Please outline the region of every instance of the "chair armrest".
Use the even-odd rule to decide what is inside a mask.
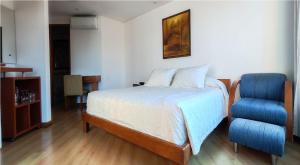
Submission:
[[[235,99],[235,95],[238,84],[239,86],[240,80],[235,80],[232,85],[229,92],[229,96],[228,111],[228,121],[230,124],[231,120],[231,109],[233,102],[234,104]]]
[[[284,105],[286,110],[288,114],[287,123],[286,122],[287,130],[287,140],[291,142],[293,142],[293,97],[292,86],[292,82],[291,80],[287,80],[285,81],[284,96]]]

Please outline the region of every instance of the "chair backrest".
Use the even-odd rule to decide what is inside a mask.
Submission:
[[[252,74],[246,74],[241,77],[240,86],[240,94],[241,98],[255,98],[273,100],[280,101],[284,101],[284,86],[286,78],[286,75],[277,73],[256,73]]]
[[[64,78],[64,96],[78,96],[83,94],[83,87],[82,76],[78,75],[65,75]]]

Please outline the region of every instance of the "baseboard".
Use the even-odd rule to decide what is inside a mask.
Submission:
[[[42,127],[45,128],[46,128],[50,127],[53,123],[53,121],[51,120],[48,122],[42,123]]]

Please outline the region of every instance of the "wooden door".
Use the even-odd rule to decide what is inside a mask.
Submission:
[[[63,103],[64,99],[64,95],[63,76],[65,75],[69,75],[70,73],[70,25],[68,24],[51,24],[49,29],[50,37],[50,53],[51,81],[51,89],[52,105],[59,105]]]

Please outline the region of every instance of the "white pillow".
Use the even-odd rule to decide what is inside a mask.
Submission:
[[[209,65],[202,65],[204,66],[199,66],[195,67],[185,68],[179,69],[176,73],[172,84],[171,87],[180,88],[204,88],[205,86],[205,81],[206,75],[208,71]]]
[[[164,87],[169,87],[174,75],[176,71],[176,69],[156,69],[154,70],[153,70],[148,81],[146,82],[145,86],[149,86]]]
[[[226,86],[225,87],[224,83],[217,79],[212,77],[207,76],[205,80],[205,87],[217,88],[227,91]]]
[[[220,84],[219,85],[219,80],[217,80],[217,79],[212,77],[206,76],[205,81],[205,87],[219,88]]]

